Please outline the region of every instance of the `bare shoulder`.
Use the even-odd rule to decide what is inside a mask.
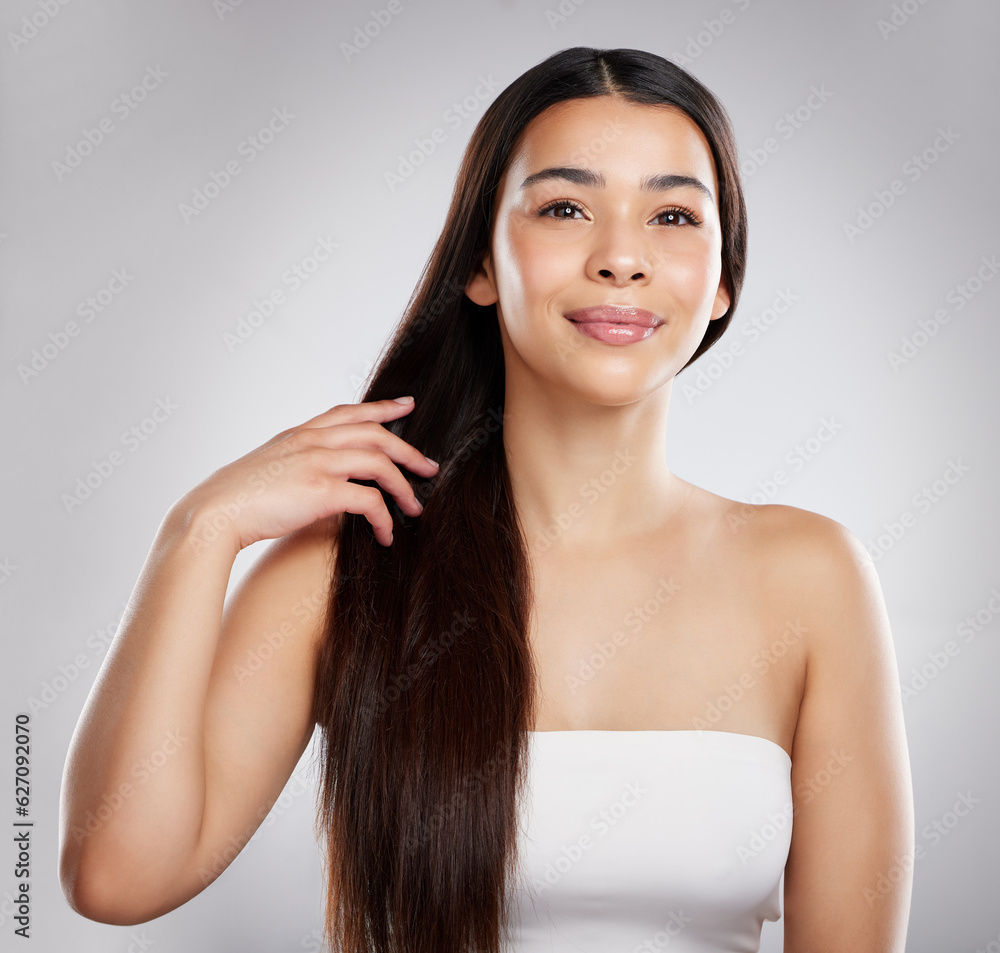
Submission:
[[[293,606],[308,603],[313,609],[327,600],[335,560],[338,516],[315,522],[269,543],[258,556],[234,593],[232,603],[233,607],[251,600],[255,602],[254,610],[268,609],[287,614]],[[321,620],[317,612],[309,611],[313,622],[308,634],[318,639]],[[294,614],[301,621],[305,616],[301,611]]]
[[[798,556],[810,554],[817,558],[846,558],[852,562],[872,562],[860,540],[846,526],[831,518],[812,511],[784,504],[764,504],[757,507],[760,512],[758,541],[778,547],[793,548]]]
[[[724,547],[727,540],[734,555],[749,563],[760,584],[768,586],[770,596],[788,595],[816,598],[849,582],[852,578],[859,581],[874,570],[874,564],[863,543],[852,531],[834,519],[806,509],[783,504],[748,504],[700,490],[714,519],[717,539]]]
[[[279,539],[271,541],[268,548],[261,555],[259,563],[266,565],[287,566],[301,572],[306,570],[311,576],[327,574],[332,567],[336,550],[337,533],[341,518],[339,513],[303,527]]]
[[[785,504],[750,504],[720,496],[701,489],[701,494],[706,494],[732,536],[744,536],[751,544],[767,547],[776,556],[783,550],[791,548],[799,550],[810,547],[818,554],[846,546],[864,552],[864,547],[851,531],[835,520],[816,512]]]
[[[720,571],[733,572],[746,584],[744,593],[773,625],[795,623],[804,637],[807,659],[815,661],[818,653],[830,649],[844,651],[852,640],[873,639],[884,641],[888,638],[887,626],[882,623],[860,627],[855,624],[862,615],[885,617],[881,591],[872,559],[861,540],[842,523],[816,512],[784,504],[746,504],[699,489],[697,496],[711,526],[714,549],[727,555]]]
[[[768,573],[770,595],[780,599],[788,609],[799,608],[813,619],[814,629],[835,629],[836,609],[850,601],[869,600],[878,584],[873,562],[862,541],[848,528],[834,519],[815,512],[784,504],[765,504],[760,507],[748,536],[759,565]],[[831,624],[824,626],[819,623],[824,620]]]

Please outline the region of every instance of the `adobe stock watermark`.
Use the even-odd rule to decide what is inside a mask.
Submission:
[[[964,647],[974,641],[1000,614],[1000,588],[994,586],[989,591],[989,600],[973,614],[968,615],[955,628],[956,638],[947,640],[940,648],[926,652],[926,660],[918,667],[911,667],[909,678],[901,682],[901,694],[904,705],[927,689],[962,651]]]
[[[61,500],[68,514],[72,514],[108,482],[129,459],[120,449],[113,449],[104,457],[91,460],[91,468],[82,476],[77,478],[72,490],[61,494]],[[120,434],[119,443],[132,454],[142,447],[180,407],[169,398],[157,398],[151,413]]]
[[[433,299],[424,310],[414,317],[406,332],[400,335],[398,339],[398,344],[401,349],[411,346],[415,341],[426,329],[434,324],[437,318],[453,309],[464,295],[467,280],[450,277],[442,285],[442,293]]]
[[[918,515],[925,515],[937,504],[946,497],[952,487],[958,484],[972,469],[970,465],[963,464],[960,458],[956,460],[949,460],[941,476],[929,484],[925,485],[912,496],[911,504],[917,511],[917,515],[907,508],[892,520],[883,523],[882,532],[876,537],[865,541],[866,548],[873,562],[877,562],[889,551],[911,530],[916,526]]]
[[[901,178],[894,178],[887,186],[873,191],[874,201],[856,208],[857,214],[853,222],[845,222],[842,227],[849,243],[853,245],[857,239],[874,226],[895,203],[897,198],[907,192],[907,183]],[[939,159],[961,136],[950,127],[944,128],[938,125],[935,137],[930,144],[920,152],[912,155],[902,164],[900,172],[911,184],[917,181],[936,164]]]
[[[736,854],[744,866],[767,850],[769,846],[777,837],[788,829],[793,817],[793,801],[788,801],[778,812],[767,811],[766,820],[761,826],[750,833],[747,844],[738,844]]]
[[[8,31],[8,40],[14,53],[18,53],[48,25],[54,17],[58,15],[71,0],[39,0],[36,11],[29,16],[25,15],[21,18],[19,30]]]
[[[417,137],[413,140],[414,146],[407,154],[398,154],[395,168],[383,171],[383,180],[392,193],[410,178],[449,136],[447,130],[439,125],[434,127],[424,136]],[[476,116],[485,104],[492,99],[501,86],[490,73],[485,76],[481,73],[477,77],[477,84],[470,94],[452,104],[444,110],[440,121],[454,130],[458,129],[465,121]]]
[[[110,794],[106,792],[102,794],[100,804],[96,809],[85,813],[82,825],[71,825],[70,833],[78,845],[102,828],[111,820],[127,801],[177,753],[189,739],[176,730],[168,730],[158,747],[149,754],[135,762],[130,768],[128,776],[136,781],[135,785],[125,780]]]
[[[876,22],[876,26],[883,39],[887,41],[892,35],[902,29],[928,0],[902,0],[902,3],[893,3],[888,19],[881,18]]]
[[[563,677],[573,696],[581,688],[594,679],[597,675],[618,652],[621,647],[628,644],[630,636],[637,636],[650,620],[657,615],[663,606],[667,605],[681,588],[671,576],[668,580],[658,579],[659,585],[651,597],[638,606],[634,606],[627,611],[623,620],[624,626],[631,630],[630,635],[618,628],[606,639],[594,643],[594,650],[588,657],[579,659],[575,674],[567,672]]]
[[[82,138],[66,146],[62,161],[56,160],[50,163],[57,181],[61,182],[103,143],[118,128],[111,117],[106,115],[99,120],[93,127],[82,128]],[[154,67],[148,65],[141,79],[128,90],[120,93],[110,104],[108,111],[121,121],[126,120],[170,74],[161,69],[158,64]]]
[[[229,15],[235,12],[242,4],[244,0],[213,0],[213,9],[221,22]]]
[[[445,821],[452,817],[457,810],[475,796],[490,777],[494,776],[512,758],[509,751],[499,751],[480,767],[469,773],[456,791],[444,802],[438,804],[430,814],[427,821],[419,831],[410,830],[404,840],[404,849],[413,850],[428,842],[436,832],[440,831]]]
[[[126,948],[125,953],[145,953],[145,951],[152,949],[155,944],[153,940],[147,937],[145,930],[141,930],[138,934],[134,931],[129,934],[129,944]]]
[[[770,844],[788,829],[793,820],[795,802],[791,799],[777,812],[768,811],[766,821],[750,833],[747,843],[738,845],[736,854],[744,866],[767,850]],[[796,791],[800,807],[810,803],[819,794],[824,791],[843,770],[856,759],[857,751],[846,753],[842,747],[831,751],[825,767],[817,771],[815,775],[796,784]]]
[[[951,320],[952,314],[946,306],[935,310],[931,317],[918,321],[917,328],[902,338],[898,349],[887,352],[887,360],[893,371],[898,373],[900,368],[909,364]],[[955,312],[960,311],[975,298],[1000,270],[1000,254],[995,253],[989,258],[982,256],[975,271],[964,280],[951,288],[945,296],[945,302],[953,306]]]
[[[545,18],[551,30],[555,30],[559,26],[567,21],[587,0],[561,0],[558,4],[545,10]]]
[[[685,39],[684,54],[673,52],[669,57],[678,65],[687,68],[693,65],[695,60],[719,38],[727,28],[735,22],[737,13],[744,12],[751,6],[751,0],[735,0],[735,10],[725,7],[712,19],[703,19],[702,23],[703,29],[692,35],[688,35]]]
[[[750,668],[754,671],[744,671],[737,680],[724,686],[721,694],[706,705],[703,718],[696,716],[692,721],[693,728],[701,730],[710,729],[721,721],[746,694],[758,684],[754,676],[755,671],[761,679],[787,655],[790,648],[798,644],[804,633],[810,631],[797,619],[787,622],[780,635],[761,651],[754,653],[750,661]]]
[[[491,407],[482,416],[485,421],[468,434],[464,442],[462,451],[448,467],[467,462],[473,455],[487,445],[493,435],[502,429],[505,413],[501,407]],[[419,486],[431,488],[433,481],[426,481]],[[417,493],[418,500],[422,494]]]
[[[270,808],[263,805],[258,808],[250,821],[239,834],[230,837],[224,849],[215,851],[209,861],[210,865],[199,867],[198,874],[203,886],[207,886],[211,881],[218,877],[243,849],[267,829],[273,827],[290,809],[297,799],[307,792],[315,790],[313,773],[309,766],[304,767],[300,765],[289,778],[281,793]]]
[[[16,924],[19,906],[27,902],[23,899],[24,894],[30,895],[30,890],[25,891],[19,903],[16,895],[5,889],[0,900],[0,928],[4,927],[9,920]],[[152,941],[146,939],[143,931],[138,937],[133,931],[128,938],[132,941],[125,953],[139,953],[144,949],[149,949],[152,945]],[[31,939],[31,935],[22,933],[26,938]],[[144,941],[146,946],[138,945]]]
[[[371,373],[375,367],[371,360],[366,358],[364,364],[364,369],[360,375],[352,373],[349,376],[349,384],[355,397],[355,403],[360,399],[360,395],[359,390],[371,381]]]
[[[293,773],[259,829],[260,830],[272,827],[290,809],[297,799],[307,792],[315,790],[314,777],[310,768],[303,768]]]
[[[274,655],[288,641],[298,634],[301,626],[313,623],[326,608],[328,592],[325,586],[318,586],[311,594],[298,597],[290,611],[294,621],[286,619],[273,631],[266,634],[257,646],[247,650],[243,663],[235,663],[232,669],[239,685],[253,677]]]
[[[582,833],[575,842],[564,846],[560,851],[559,856],[547,863],[540,875],[534,875],[532,885],[539,894],[550,889],[561,880],[563,876],[585,857],[595,845],[597,839],[606,836],[641,800],[649,791],[639,780],[627,782],[618,798],[592,816],[587,825],[595,834]]]
[[[841,747],[830,752],[830,757],[825,768],[820,769],[813,777],[801,781],[796,784],[796,794],[799,798],[800,807],[810,804],[814,798],[827,788],[846,766],[856,759],[857,751],[847,752]]]
[[[694,373],[693,379],[686,374],[681,380],[681,390],[687,400],[689,406],[702,396],[733,367],[737,359],[748,353],[744,342],[737,339],[725,344],[721,342],[700,358],[691,369]],[[778,322],[779,317],[787,313],[799,298],[789,287],[778,290],[770,304],[755,314],[741,326],[740,333],[748,339],[747,344],[755,344]]]
[[[207,886],[221,874],[249,842],[269,813],[270,808],[265,805],[258,807],[252,818],[238,835],[232,835],[222,850],[215,850],[209,860],[209,866],[202,865],[198,870],[198,876],[203,888]]]
[[[632,948],[632,953],[657,953],[661,950],[668,950],[672,942],[687,926],[693,922],[693,918],[685,915],[682,908],[675,911],[670,911],[662,929]]]
[[[231,185],[235,179],[244,171],[244,167],[237,158],[231,158],[224,165],[222,169],[210,171],[207,181],[193,189],[189,201],[179,203],[178,207],[183,223],[188,224],[197,217]],[[270,119],[254,133],[241,140],[236,149],[237,154],[245,159],[248,165],[257,159],[289,125],[297,116],[286,107],[274,107]]]
[[[0,562],[0,587],[8,582],[16,571],[20,568],[17,564],[12,563],[10,557],[4,557]]]
[[[774,128],[780,139],[770,136],[766,137],[762,143],[745,151],[740,160],[740,168],[744,178],[749,179],[766,164],[769,158],[781,148],[782,143],[789,140],[833,97],[833,93],[823,84],[810,86],[808,96],[792,111],[788,111],[775,123]]]
[[[280,277],[280,283],[264,294],[253,299],[251,309],[240,317],[233,328],[222,332],[222,340],[230,354],[241,348],[265,322],[276,314],[278,309],[288,303],[289,297],[297,291],[330,260],[333,251],[341,246],[328,236],[318,236],[316,244],[310,252],[284,270]]]
[[[349,63],[367,49],[378,36],[393,23],[395,17],[402,13],[405,7],[403,0],[388,0],[384,7],[377,9],[369,9],[370,18],[355,29],[350,41],[341,41],[339,45],[345,61]]]
[[[759,507],[774,499],[783,487],[788,485],[793,475],[800,472],[820,455],[838,433],[844,429],[844,424],[832,416],[821,418],[819,425],[811,436],[798,443],[784,455],[784,460],[790,470],[779,467],[764,479],[756,481],[756,490],[734,510],[727,511],[725,518],[731,532],[735,533],[761,513]]]
[[[591,163],[598,157],[603,154],[609,144],[621,138],[624,134],[626,128],[624,124],[616,120],[610,120],[603,125],[599,133],[593,136],[589,141],[575,149],[568,159],[568,165],[586,165]],[[658,260],[666,260],[661,254]]]
[[[23,707],[33,715],[49,708],[76,682],[83,670],[88,669],[92,660],[105,654],[115,635],[127,605],[127,601],[122,601],[117,616],[90,634],[84,644],[91,652],[76,652],[73,656],[57,666],[55,672],[43,681],[37,690],[37,694],[29,696]]]
[[[135,278],[126,267],[112,269],[110,278],[101,288],[78,303],[75,312],[82,321],[69,320],[61,327],[46,333],[46,340],[33,349],[27,361],[17,364],[17,373],[26,387],[63,354],[75,339],[79,337],[85,326],[90,324],[107,309]]]
[[[201,516],[198,526],[198,532],[190,537],[188,545],[193,552],[198,553],[202,552],[223,538],[223,534],[232,527],[240,513],[253,503],[253,497],[259,497],[285,470],[285,464],[278,458],[257,468],[247,477],[246,484],[248,490],[240,492],[230,500],[220,503]]]
[[[289,450],[287,443],[280,444],[280,457],[256,468],[247,476],[244,485],[246,489],[198,514],[196,531],[190,535],[186,546],[194,553],[201,553],[221,540],[232,527],[239,515],[273,484],[286,470],[284,458],[295,450]]]
[[[327,949],[323,930],[318,927],[314,927],[300,938],[300,947],[304,953],[326,953]]]
[[[975,953],[1000,953],[1000,933],[998,933],[996,937],[989,942],[985,947],[976,949]]]
[[[403,672],[392,676],[390,685],[385,691],[380,693],[375,706],[376,713],[382,714],[401,697],[411,686],[420,672],[434,664],[441,654],[452,646],[458,637],[474,626],[478,619],[466,610],[461,611],[456,609],[453,613],[450,627],[427,641],[421,648],[416,659],[407,665]]]
[[[869,908],[890,893],[897,884],[913,871],[916,862],[928,855],[928,847],[917,841],[912,849],[908,849],[894,861],[887,870],[880,872],[875,881],[862,888],[862,893]],[[973,796],[971,792],[958,792],[953,806],[940,817],[935,819],[920,829],[920,838],[932,847],[937,846],[957,827],[963,818],[968,816],[982,800]]]
[[[756,483],[757,489],[745,502],[760,504],[775,497],[779,488],[788,484],[792,475],[799,472],[810,462],[814,460],[826,448],[836,435],[844,430],[845,425],[834,416],[823,416],[814,433],[797,444],[785,454],[784,461],[789,469],[777,468],[765,479]]]
[[[573,501],[568,504],[565,510],[555,515],[550,523],[536,534],[533,548],[538,552],[546,552],[556,540],[560,538],[585,512],[584,503],[590,506],[599,501],[607,490],[617,482],[618,478],[630,468],[637,458],[627,448],[616,452],[604,470],[581,485],[578,491],[584,502]]]

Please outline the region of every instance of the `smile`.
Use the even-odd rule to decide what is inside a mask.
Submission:
[[[565,317],[575,325],[581,333],[600,341],[611,344],[627,344],[643,340],[651,336],[664,322],[650,311],[630,306],[600,305],[568,312]]]

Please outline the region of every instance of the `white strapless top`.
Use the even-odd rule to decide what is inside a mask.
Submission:
[[[791,759],[782,747],[764,737],[713,730],[570,730],[532,732],[528,796],[521,807],[520,864],[512,927],[513,953],[738,953],[759,951],[762,921],[780,918],[779,887],[790,846],[792,824]]]

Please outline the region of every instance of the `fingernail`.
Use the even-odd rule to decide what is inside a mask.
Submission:
[[[394,398],[395,402],[403,404],[407,404],[408,403],[413,402],[414,398],[411,396],[400,397]]]
[[[440,466],[440,464],[436,461],[430,458],[425,456],[425,458],[428,462],[434,466]]]

